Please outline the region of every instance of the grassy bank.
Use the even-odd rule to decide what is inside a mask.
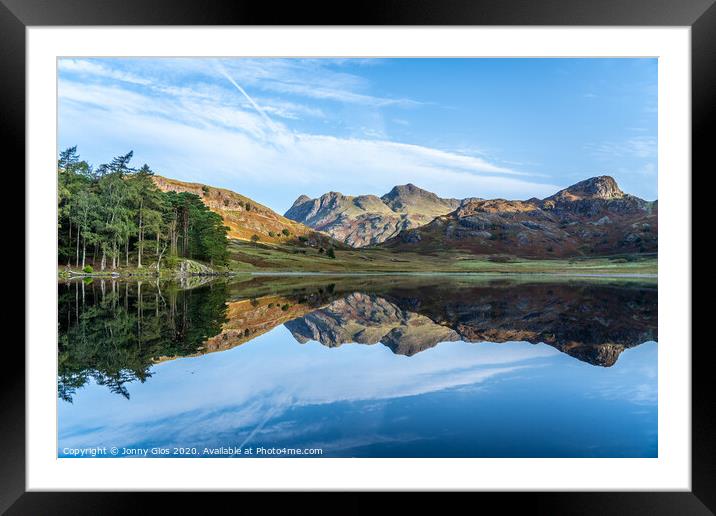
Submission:
[[[639,255],[543,260],[522,259],[511,257],[494,257],[473,255],[458,251],[446,251],[438,253],[422,254],[375,249],[334,250],[335,258],[329,257],[327,253],[314,248],[250,243],[232,241],[229,247],[230,257],[230,270],[238,272],[325,272],[331,273],[362,272],[442,272],[465,273],[557,273],[580,274],[657,274],[657,256]]]
[[[105,270],[94,269],[91,265],[86,271],[80,267],[66,266],[58,266],[58,277],[64,279],[85,277],[94,278],[133,277],[142,278],[157,278],[168,279],[179,276],[194,276],[226,274],[231,272],[226,266],[218,267],[207,264],[194,260],[183,259],[177,262],[176,266],[169,268],[164,266],[158,270],[155,266],[151,266],[139,268],[135,266],[120,266],[115,269],[106,268]]]
[[[230,260],[227,266],[215,267],[193,260],[181,260],[174,268],[161,268],[158,272],[155,267],[119,267],[114,270],[109,269],[84,272],[81,268],[62,266],[58,268],[59,278],[86,277],[108,278],[115,277],[151,277],[170,278],[178,276],[247,273],[402,273],[463,273],[530,274],[607,275],[657,275],[657,258],[653,255],[627,255],[565,259],[528,259],[504,256],[481,256],[453,250],[424,254],[377,249],[365,249],[333,250],[334,257],[313,247],[304,246],[251,243],[234,240],[229,245]]]

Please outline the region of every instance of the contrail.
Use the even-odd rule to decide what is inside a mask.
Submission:
[[[239,449],[243,449],[249,441],[251,441],[257,433],[261,431],[266,424],[273,416],[278,410],[284,408],[286,404],[290,397],[287,393],[283,398],[278,401],[275,405],[268,410],[265,416],[261,422],[257,425],[238,447]]]
[[[280,133],[279,129],[270,118],[263,110],[248,94],[227,72],[220,61],[216,61],[218,71],[237,88],[237,89],[250,103],[254,108],[262,117],[269,127],[276,133]]]

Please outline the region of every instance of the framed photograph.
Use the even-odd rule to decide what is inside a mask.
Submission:
[[[128,512],[135,491],[412,491],[527,492],[506,505],[544,512],[711,514],[714,507],[713,398],[707,359],[691,337],[691,163],[706,163],[707,133],[713,122],[716,6],[710,1],[614,4],[610,2],[391,2],[360,7],[350,19],[315,6],[280,10],[251,5],[115,2],[56,2],[1,0],[4,140],[24,152],[26,217],[25,350],[13,349],[3,403],[2,509],[11,514]]]

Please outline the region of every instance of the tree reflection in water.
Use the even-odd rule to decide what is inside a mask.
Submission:
[[[59,331],[58,354],[58,391],[61,399],[71,401],[76,390],[84,385],[90,378],[114,392],[130,398],[124,384],[135,381],[143,382],[151,376],[151,366],[162,357],[183,356],[196,353],[208,338],[220,332],[226,320],[226,285],[222,283],[211,284],[198,288],[181,289],[179,284],[136,281],[91,280],[60,283],[58,314]]]
[[[76,391],[91,379],[128,398],[127,383],[149,379],[152,365],[162,360],[226,350],[249,341],[283,324],[298,342],[317,341],[332,348],[346,343],[383,344],[397,354],[412,356],[446,341],[545,343],[586,363],[608,367],[614,365],[623,350],[657,338],[657,290],[656,283],[618,282],[477,280],[464,277],[257,277],[239,280],[187,278],[177,282],[93,280],[59,283],[59,397],[70,403]]]

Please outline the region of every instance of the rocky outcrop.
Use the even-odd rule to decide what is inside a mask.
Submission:
[[[570,201],[587,199],[592,200],[598,199],[603,200],[622,199],[625,195],[618,186],[616,181],[611,176],[597,176],[577,183],[556,193],[546,199],[557,202],[564,201]]]

